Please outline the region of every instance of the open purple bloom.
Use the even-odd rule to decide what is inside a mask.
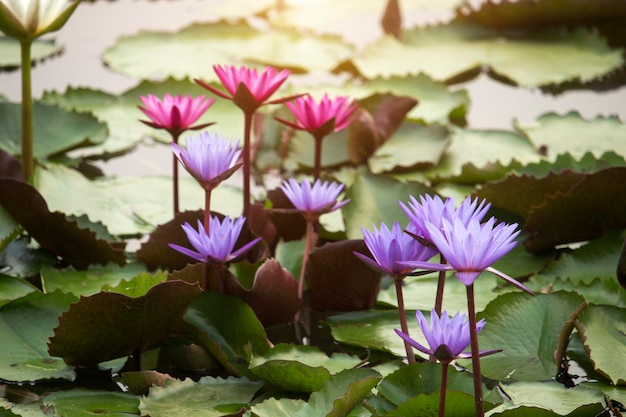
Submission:
[[[356,252],[353,253],[372,268],[395,278],[402,278],[412,271],[413,268],[400,265],[398,261],[413,261],[415,260],[426,261],[433,257],[437,252],[435,249],[423,245],[415,239],[403,231],[398,222],[394,222],[390,231],[383,222],[378,231],[374,225],[372,232],[362,228],[365,243],[372,255],[373,259],[363,254]]]
[[[428,344],[427,348],[398,329],[394,329],[398,335],[416,349],[424,354],[431,355],[443,363],[448,363],[455,359],[463,359],[471,357],[471,352],[464,352],[470,346],[470,327],[465,314],[461,315],[458,311],[454,317],[450,318],[445,310],[440,318],[434,310],[431,313],[431,324],[429,324],[419,309],[416,313],[416,317],[422,332]],[[477,334],[483,329],[486,323],[484,319],[476,323]],[[499,352],[499,350],[492,350],[488,351],[481,351],[478,355],[483,356]]]
[[[213,189],[222,181],[226,179],[236,171],[242,164],[238,163],[241,152],[239,148],[239,141],[233,143],[229,140],[221,138],[214,134],[204,132],[195,138],[188,138],[186,141],[186,150],[174,142],[170,144],[173,152],[189,173],[206,189]]]
[[[426,226],[435,245],[449,264],[437,264],[419,261],[412,261],[402,262],[403,266],[412,267],[416,269],[437,270],[454,270],[457,277],[466,285],[471,285],[483,270],[489,271],[497,275],[528,293],[534,294],[517,280],[490,266],[511,250],[516,244],[515,238],[519,233],[516,223],[509,225],[502,223],[495,225],[495,218],[492,218],[482,225],[475,217],[465,224],[462,218],[456,218],[451,221],[443,218],[443,231],[430,222]]]
[[[435,225],[441,230],[443,226],[443,219],[447,219],[450,221],[455,218],[461,219],[464,224],[468,224],[473,219],[482,220],[485,215],[490,208],[490,204],[483,200],[478,205],[478,200],[467,197],[457,209],[452,198],[447,198],[444,202],[439,196],[421,195],[419,203],[412,195],[408,206],[401,202],[398,203],[409,218],[416,231],[414,234],[432,243],[433,241],[426,225],[428,223]]]
[[[310,181],[305,180],[300,183],[293,179],[288,179],[283,182],[281,188],[287,197],[296,208],[307,218],[315,220],[322,214],[336,210],[344,206],[350,201],[349,199],[337,202],[337,199],[343,190],[344,185],[339,183],[316,180],[312,185]]]
[[[188,239],[195,251],[175,244],[169,243],[170,247],[192,258],[202,262],[211,262],[224,263],[233,260],[248,250],[260,240],[260,237],[253,240],[235,251],[233,251],[246,219],[242,217],[232,220],[227,216],[221,221],[216,217],[210,217],[210,234],[207,233],[201,221],[198,219],[198,230],[194,229],[189,223],[185,223],[182,227]]]

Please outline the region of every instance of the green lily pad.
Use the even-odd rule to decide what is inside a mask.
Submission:
[[[134,235],[152,232],[157,225],[165,223],[172,218],[172,179],[165,177],[124,177],[89,180],[76,171],[62,166],[49,164],[45,169],[36,170],[34,182],[52,209],[76,215],[88,215],[90,219],[103,223],[113,235]],[[240,190],[223,183],[212,194],[212,210],[228,215],[237,216],[241,214],[242,199]],[[194,179],[189,177],[179,178],[181,210],[192,210],[204,208],[204,192]]]
[[[533,278],[526,284],[530,289],[537,292],[551,292],[562,291],[575,292],[583,296],[588,303],[601,304],[605,304],[617,307],[626,308],[626,291],[614,277],[602,279],[603,278],[596,278],[592,280],[576,281],[569,279],[558,278],[554,279],[546,279],[542,276],[538,276]]]
[[[515,408],[522,406],[534,406],[546,410],[550,410],[560,416],[568,415],[583,405],[598,403],[603,403],[603,395],[598,389],[584,385],[569,389],[554,381],[549,382],[517,382],[500,386],[508,397]],[[596,407],[595,414],[601,411],[600,407]],[[528,415],[535,415],[526,411]],[[510,414],[502,413],[507,416]],[[593,415],[593,413],[587,415]]]
[[[264,355],[260,356],[253,356],[250,362],[250,370],[261,379],[288,391],[314,392],[322,389],[324,384],[331,376],[345,369],[353,368],[361,362],[360,358],[344,354],[334,354],[329,357],[314,346],[300,346],[284,344],[278,344]]]
[[[58,290],[78,296],[89,296],[100,292],[105,285],[116,285],[123,281],[131,278],[145,270],[145,266],[139,263],[130,263],[123,266],[112,264],[102,267],[93,267],[83,270],[76,270],[71,268],[63,269],[48,267],[42,268],[41,273],[42,285],[45,292],[51,292]]]
[[[289,399],[285,398],[281,399],[271,398],[259,403],[252,405],[251,410],[254,415],[261,417],[347,417],[354,408],[365,398],[369,396],[371,389],[382,379],[378,373],[369,369],[350,369],[338,373],[325,382],[322,389],[311,394],[308,402],[301,400]]]
[[[548,282],[557,278],[569,279],[573,284],[588,284],[596,278],[607,279],[615,279],[615,271],[621,251],[623,239],[613,233],[602,238],[594,240],[570,253],[561,254],[559,258],[555,261],[550,263],[547,267],[540,272],[536,278],[548,281]]]
[[[541,149],[543,154],[552,161],[558,156],[567,153],[577,160],[590,153],[598,159],[607,152],[612,152],[626,158],[626,141],[624,137],[626,133],[626,125],[622,123],[618,117],[614,116],[607,117],[599,116],[591,120],[586,120],[578,112],[570,112],[564,115],[549,113],[540,116],[533,124],[525,125],[516,124],[516,128],[528,137],[537,149]]]
[[[45,407],[50,407],[58,415],[62,415],[68,417],[79,417],[87,415],[105,415],[113,417],[127,417],[135,415],[139,416],[139,397],[128,393],[101,391],[95,391],[83,389],[77,389],[73,390],[63,391],[53,393],[45,396],[41,401]]]
[[[397,202],[400,201],[407,202],[411,194],[416,197],[422,194],[434,194],[433,190],[419,183],[403,183],[381,175],[375,175],[367,173],[361,173],[356,176],[353,184],[349,187],[346,193],[346,198],[350,198],[351,202],[341,209],[346,223],[346,234],[349,239],[362,239],[361,227],[369,228],[374,223],[377,227],[383,222],[390,225],[396,220],[403,226],[408,224],[408,218]]]
[[[597,32],[581,28],[573,31],[554,28],[524,32],[509,32],[492,30],[475,24],[454,22],[449,24],[404,31],[402,43],[391,37],[387,36],[369,45],[351,61],[365,78],[399,76],[424,72],[436,80],[447,81],[476,71],[486,65],[497,77],[522,86],[535,86],[557,83],[575,79],[590,80],[608,73],[619,67],[622,62],[621,53],[617,50],[611,50]],[[579,64],[585,62],[584,67]]]
[[[0,307],[15,299],[20,298],[32,292],[36,291],[36,288],[26,281],[20,278],[15,277],[2,274],[0,274]]]
[[[20,44],[16,39],[4,36],[0,36],[0,70],[7,70],[18,69],[21,65],[21,59]],[[31,50],[31,63],[35,63],[43,61],[46,59],[59,54],[63,51],[63,47],[57,44],[52,40],[36,40],[32,43]]]
[[[221,364],[232,374],[245,376],[249,374],[248,364],[253,354],[265,354],[269,349],[267,336],[261,324],[250,307],[238,298],[220,293],[205,291],[192,303],[185,315],[185,321],[191,325],[190,331],[199,343],[212,353]]]
[[[136,35],[121,37],[114,46],[105,51],[103,59],[106,64],[114,70],[139,77],[153,79],[163,79],[169,76],[177,78],[194,77],[209,81],[219,81],[206,62],[246,65],[254,64],[288,68],[298,72],[317,71],[328,71],[350,56],[353,48],[338,37],[328,36],[317,36],[302,34],[290,29],[277,29],[261,32],[242,22],[234,23],[221,21],[212,23],[191,25],[176,33],[154,32],[142,32]]]
[[[102,91],[85,88],[68,88],[64,93],[46,92],[42,98],[43,102],[56,104],[68,110],[90,112],[107,124],[109,131],[108,139],[102,144],[79,150],[79,155],[100,158],[106,158],[128,152],[138,145],[143,138],[152,137],[163,142],[171,142],[171,136],[165,131],[151,128],[138,121],[148,119],[136,106],[143,105],[139,97],[151,94],[161,98],[166,94],[198,97],[202,95],[212,99],[213,94],[187,79],[177,80],[169,78],[161,82],[145,81],[117,96]],[[209,127],[208,130],[216,132],[223,137],[237,139],[243,137],[243,116],[238,108],[226,100],[217,100],[199,119],[196,124],[201,124],[217,122],[215,126]],[[198,132],[187,131],[181,135],[180,144],[188,137],[198,136]],[[163,146],[163,153],[171,153],[169,148]]]
[[[546,177],[551,173],[559,173],[568,170],[578,173],[593,173],[608,168],[618,166],[626,166],[626,161],[623,156],[618,155],[612,151],[607,151],[599,157],[596,157],[590,152],[585,153],[580,159],[573,158],[570,153],[564,153],[556,156],[554,161],[543,160],[538,163],[530,163],[520,169],[518,173],[530,175],[540,178]]]
[[[446,150],[444,156],[437,166],[427,171],[426,176],[437,183],[446,180],[462,183],[476,183],[503,178],[507,172],[524,164],[539,161],[540,157],[531,143],[524,136],[508,131],[484,130],[468,130],[456,128],[450,138],[451,144]]]
[[[54,355],[62,357],[68,363],[85,366],[94,366],[101,362],[143,352],[157,347],[169,334],[173,325],[178,323],[187,307],[200,291],[198,286],[179,281],[170,281],[160,283],[151,288],[145,295],[135,298],[112,292],[101,292],[88,297],[81,297],[78,302],[71,305],[69,310],[59,318],[59,324],[49,342],[49,351]],[[87,327],[85,323],[98,323]]]
[[[60,155],[74,149],[89,146],[103,142],[106,138],[108,133],[106,125],[100,122],[92,114],[70,112],[57,106],[35,102],[33,106],[33,156],[38,159],[43,159]],[[14,103],[0,103],[0,147],[13,156],[21,155],[21,105]]]
[[[570,316],[584,300],[580,295],[573,293],[559,292],[546,295],[531,296],[525,293],[515,292],[501,295],[488,305],[478,318],[485,318],[487,323],[480,335],[480,350],[502,349],[502,352],[481,358],[481,372],[485,377],[505,381],[525,381],[548,380],[556,375],[558,368],[553,356],[558,344],[558,337],[564,324]],[[464,360],[462,362],[469,365],[468,361]]]
[[[399,357],[406,357],[406,352],[403,341],[393,330],[400,328],[398,312],[394,310],[368,311],[356,311],[332,316],[327,319],[333,338],[339,342],[375,350],[391,353]],[[411,337],[423,344],[427,344],[421,333],[417,320],[408,319],[408,324]],[[407,317],[415,317],[415,311],[406,311]],[[423,355],[416,351],[417,355]]]
[[[0,252],[2,252],[10,242],[18,236],[21,231],[21,227],[5,210],[0,207]]]
[[[583,340],[590,357],[594,364],[595,370],[604,375],[614,384],[626,385],[626,364],[618,358],[620,354],[626,347],[626,309],[603,305],[589,305],[578,318],[582,326],[582,334],[580,335]]]
[[[75,296],[58,292],[45,294],[35,291],[10,302],[0,308],[0,332],[3,336],[2,348],[3,352],[0,358],[0,378],[6,381],[22,382],[49,379],[59,379],[74,380],[75,374],[72,367],[66,365],[61,358],[52,356],[48,351],[46,344],[49,337],[53,335],[53,329],[58,323],[58,318],[62,312],[68,309],[71,302],[76,300]]]
[[[236,414],[250,402],[253,396],[264,384],[260,381],[251,381],[245,378],[238,378],[230,377],[225,379],[209,377],[205,377],[194,383],[191,379],[167,381],[163,387],[152,387],[147,397],[142,397],[139,407],[142,415],[149,415],[153,417],[164,417],[190,415],[201,417],[217,417]]]
[[[436,125],[425,126],[407,121],[401,125],[397,131],[386,141],[380,146],[368,160],[368,165],[372,173],[377,174],[395,170],[405,170],[411,168],[425,168],[437,165],[451,142],[449,130],[445,127]]]

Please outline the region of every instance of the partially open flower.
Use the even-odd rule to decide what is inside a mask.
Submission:
[[[314,137],[323,137],[334,131],[340,131],[346,128],[352,120],[352,116],[357,107],[354,100],[340,95],[331,100],[326,94],[320,101],[316,101],[313,97],[309,96],[299,97],[292,101],[285,103],[295,118],[295,122],[291,122],[278,118],[277,120],[295,129],[309,131]]]
[[[440,318],[434,310],[431,313],[431,323],[430,327],[422,312],[418,310],[416,313],[416,317],[422,332],[428,344],[427,348],[398,329],[394,329],[399,336],[413,347],[424,354],[431,355],[443,363],[449,363],[456,359],[463,359],[472,357],[471,352],[464,352],[470,346],[470,327],[465,315],[458,312],[454,317],[450,318],[445,310]],[[476,329],[478,334],[483,329],[486,323],[484,319],[477,322]],[[478,356],[483,356],[499,352],[499,350],[492,350],[488,351],[481,351]]]
[[[375,270],[391,275],[395,279],[401,279],[412,271],[413,268],[400,265],[398,261],[412,261],[416,260],[427,261],[437,253],[435,249],[423,245],[415,239],[403,231],[398,222],[395,221],[390,231],[383,222],[378,231],[374,225],[372,232],[362,228],[365,243],[372,255],[374,259],[360,253],[355,252],[354,254]]]
[[[291,202],[303,215],[308,220],[316,221],[322,214],[333,211],[342,207],[350,201],[349,199],[337,202],[337,199],[343,190],[343,184],[318,180],[312,185],[310,181],[305,180],[300,183],[293,179],[283,181],[281,188],[287,197]]]
[[[234,251],[234,248],[246,219],[242,217],[233,220],[226,216],[221,222],[217,217],[210,217],[210,231],[207,235],[205,228],[199,219],[196,230],[189,223],[185,223],[182,227],[188,239],[195,251],[175,244],[169,243],[170,247],[192,258],[202,262],[207,262],[226,263],[236,258],[248,250],[262,239],[257,237],[240,248]]]
[[[186,169],[200,184],[206,191],[215,188],[218,184],[232,175],[241,165],[238,161],[241,153],[238,141],[233,144],[230,140],[221,138],[214,134],[204,132],[196,138],[188,138],[186,141],[186,149],[174,143],[170,144],[173,152]]]
[[[257,69],[242,67],[214,65],[213,67],[216,74],[229,94],[227,94],[200,80],[196,79],[194,81],[211,92],[221,97],[232,101],[245,112],[253,112],[264,104],[275,104],[282,103],[293,98],[291,97],[274,101],[267,101],[270,97],[284,82],[290,73],[289,69],[278,71],[272,67],[266,67],[260,74]]]
[[[203,96],[193,98],[189,95],[183,96],[179,95],[173,96],[166,94],[162,100],[151,94],[139,97],[145,106],[137,106],[150,120],[148,121],[140,120],[145,124],[154,128],[168,130],[172,135],[177,136],[184,131],[189,130],[197,130],[209,126],[210,124],[193,125],[202,115],[215,101],[214,99],[207,99]]]
[[[69,2],[66,0],[0,0],[0,30],[9,36],[19,39],[34,39],[44,34],[58,30],[63,26],[72,14],[80,2],[80,0]]]

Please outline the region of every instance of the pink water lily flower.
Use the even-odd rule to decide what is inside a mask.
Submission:
[[[354,100],[344,96],[338,96],[332,99],[326,94],[318,102],[312,96],[306,96],[300,97],[285,104],[295,117],[295,122],[292,122],[278,118],[277,120],[295,129],[308,131],[314,136],[319,137],[323,137],[334,131],[336,132],[344,129],[351,123],[353,114],[358,107]]]
[[[214,65],[213,68],[216,74],[227,91],[227,94],[198,79],[193,80],[197,83],[218,96],[232,101],[245,112],[254,112],[256,109],[265,104],[278,104],[294,98],[292,97],[271,101],[267,101],[284,82],[290,74],[289,70],[284,69],[280,71],[272,67],[267,67],[261,72],[254,68],[242,67]]]
[[[214,99],[206,98],[203,95],[193,98],[189,95],[183,96],[179,95],[173,96],[167,93],[162,100],[151,94],[145,96],[139,96],[144,106],[137,106],[150,120],[140,120],[145,124],[154,128],[167,130],[176,137],[186,130],[197,130],[209,126],[211,123],[197,125],[193,125],[202,115],[215,101]]]
[[[175,143],[170,144],[173,152],[176,157],[190,174],[196,179],[205,190],[210,190],[216,187],[219,183],[232,175],[242,164],[238,162],[242,151],[239,148],[239,140],[234,143],[229,140],[207,132],[203,132],[197,138],[187,138],[184,148]]]

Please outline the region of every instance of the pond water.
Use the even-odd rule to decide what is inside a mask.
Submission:
[[[139,80],[111,71],[102,64],[101,55],[109,47],[113,45],[119,36],[135,34],[143,30],[176,31],[194,22],[215,20],[214,16],[207,15],[208,7],[224,0],[167,1],[120,0],[110,1],[83,2],[64,28],[50,36],[66,48],[63,54],[38,65],[33,71],[33,94],[38,98],[47,90],[63,91],[69,86],[86,86],[117,94],[135,86]],[[494,81],[484,74],[475,79],[452,87],[466,89],[470,97],[470,107],[467,115],[468,127],[478,129],[500,129],[511,130],[513,122],[517,120],[525,124],[530,123],[545,112],[554,111],[560,114],[575,110],[588,119],[600,115],[618,115],[622,120],[626,120],[626,87],[605,93],[586,91],[572,91],[556,96],[545,94],[536,89],[524,89],[510,86]],[[107,175],[168,175],[171,155],[166,147],[147,142],[128,155],[111,160],[101,166]],[[382,33],[379,23],[380,16],[375,13],[365,13],[341,26],[341,35],[360,46],[379,37]],[[0,93],[12,101],[20,101],[20,76],[18,71],[0,73]],[[449,19],[452,14],[419,11],[405,14],[404,21],[407,26]],[[211,71],[212,62],[207,62],[207,71]]]

